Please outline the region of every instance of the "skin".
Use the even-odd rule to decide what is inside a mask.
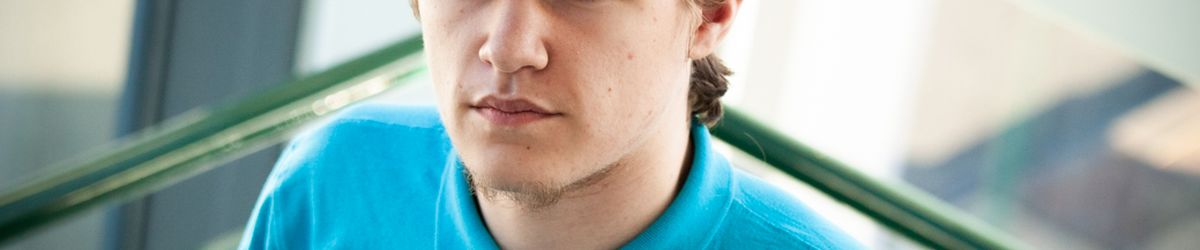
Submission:
[[[728,29],[735,14],[738,1],[698,10],[679,0],[440,0],[418,3],[423,28],[426,51],[441,117],[478,194],[481,214],[493,238],[504,248],[616,248],[634,238],[666,209],[682,184],[691,156],[689,133],[690,117],[687,102],[691,61],[711,54]],[[485,97],[526,100],[552,113],[532,122],[517,125],[492,123],[476,108]],[[702,14],[709,22],[699,21]]]

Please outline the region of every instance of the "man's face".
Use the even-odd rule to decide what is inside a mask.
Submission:
[[[602,172],[608,167],[636,160],[648,141],[663,130],[687,130],[687,96],[690,72],[688,45],[696,21],[685,2],[678,0],[428,0],[419,3],[427,55],[438,98],[439,111],[452,141],[477,185],[507,192],[555,192]]]

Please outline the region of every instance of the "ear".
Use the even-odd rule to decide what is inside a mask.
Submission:
[[[419,6],[418,0],[410,0],[410,6],[413,15],[419,23],[421,20]]]
[[[736,15],[739,6],[742,0],[726,0],[721,3],[711,6],[700,6],[703,19],[701,23],[694,31],[688,56],[693,60],[697,60],[705,57],[713,53],[731,27]]]

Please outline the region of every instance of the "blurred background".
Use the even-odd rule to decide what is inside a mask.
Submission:
[[[1200,0],[746,0],[733,30],[719,53],[735,71],[726,101],[792,137],[887,182],[908,183],[1040,249],[1196,249],[1200,242],[1200,136]],[[232,101],[296,77],[317,72],[420,31],[405,0],[178,1],[174,0],[0,0],[0,181],[0,193],[41,174],[57,171],[46,166],[96,150],[119,138],[195,109]],[[30,233],[0,249],[164,249],[227,248],[235,245],[279,148],[270,147],[136,201],[88,211]],[[723,149],[737,164],[786,188],[869,247],[880,249],[920,248],[844,206],[730,148]],[[370,101],[432,106],[433,96],[426,78],[416,84],[391,91]]]

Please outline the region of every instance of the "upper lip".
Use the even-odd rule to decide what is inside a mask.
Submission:
[[[504,99],[493,96],[487,96],[482,99],[470,107],[475,108],[491,108],[502,112],[509,113],[530,112],[549,115],[554,115],[559,113],[549,111],[544,108],[524,99]]]

